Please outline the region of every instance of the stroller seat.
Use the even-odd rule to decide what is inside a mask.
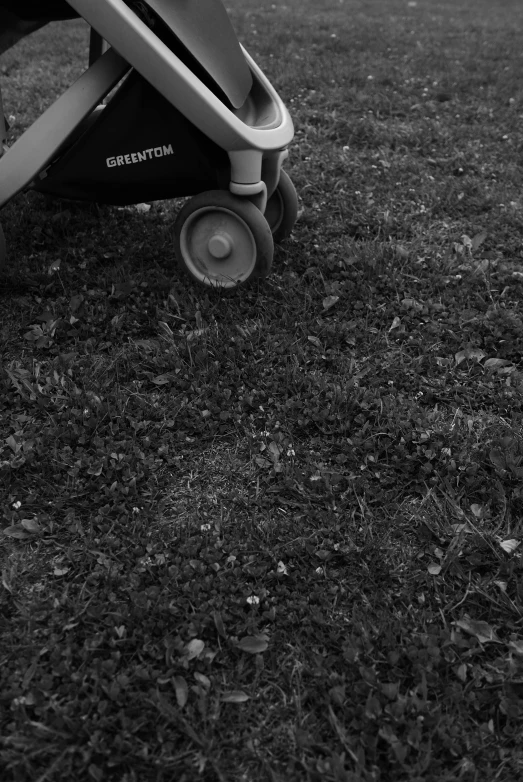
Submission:
[[[65,0],[0,0],[0,18],[3,10],[24,21],[33,21],[37,20],[45,23],[53,21],[72,19],[79,16]]]
[[[37,30],[49,22],[73,19],[79,16],[65,0],[21,0],[0,0],[0,56],[22,38]]]

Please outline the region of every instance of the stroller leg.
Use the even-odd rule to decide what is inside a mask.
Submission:
[[[89,61],[89,66],[93,65],[95,61],[101,57],[105,52],[107,50],[108,46],[105,40],[91,27],[90,36]]]
[[[0,160],[0,206],[2,206],[17,193],[31,183],[45,167],[57,154],[80,123],[125,75],[131,69],[126,61],[111,48],[69,88],[7,151]]]

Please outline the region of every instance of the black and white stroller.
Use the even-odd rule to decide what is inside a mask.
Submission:
[[[238,41],[221,0],[0,0],[0,54],[16,40],[51,21],[82,17],[91,27],[89,68],[11,147],[6,146],[6,124],[0,98],[0,208],[26,187],[61,197],[121,205],[188,196],[193,196],[180,210],[174,226],[174,251],[182,268],[201,284],[230,289],[252,278],[267,276],[271,267],[275,243],[289,236],[297,216],[298,199],[291,180],[281,168],[294,132],[288,111],[269,81]],[[5,243],[0,227],[0,267],[5,259]]]

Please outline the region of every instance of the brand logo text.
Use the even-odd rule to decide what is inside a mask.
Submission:
[[[106,164],[108,168],[119,166],[139,163],[156,158],[160,158],[164,156],[174,154],[172,144],[149,148],[140,152],[135,152],[123,155],[112,156],[106,159]]]

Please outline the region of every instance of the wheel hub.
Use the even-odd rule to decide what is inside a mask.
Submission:
[[[223,233],[216,233],[209,239],[207,247],[210,255],[217,260],[223,260],[229,257],[233,251],[234,245],[232,238],[230,235]]]

